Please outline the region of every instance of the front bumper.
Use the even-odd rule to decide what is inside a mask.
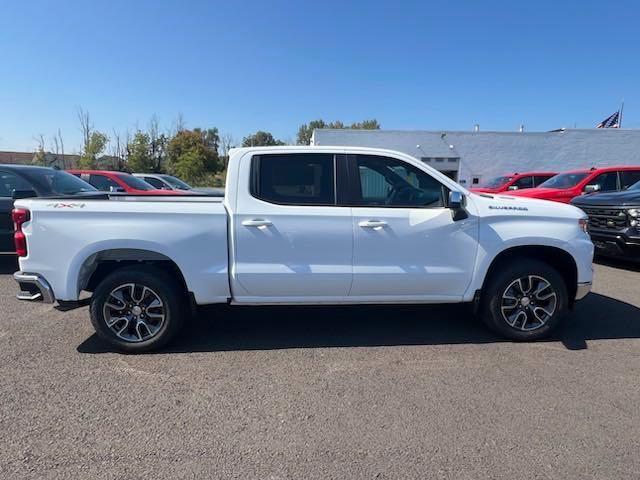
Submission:
[[[55,303],[55,298],[54,293],[51,287],[44,277],[35,273],[27,273],[19,271],[14,273],[14,279],[20,286],[20,291],[17,295],[17,299],[28,301],[41,301],[44,303]]]
[[[577,286],[575,298],[576,301],[583,299],[588,293],[590,293],[592,286],[592,282],[586,282],[582,283],[578,283]]]
[[[640,260],[640,238],[634,229],[629,229],[619,232],[608,232],[594,229],[590,231],[591,238],[595,247],[595,253],[599,255],[613,257],[619,257],[636,260]]]

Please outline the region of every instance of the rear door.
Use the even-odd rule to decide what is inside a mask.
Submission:
[[[448,189],[431,175],[411,164],[389,157],[365,155],[349,155],[353,213],[354,251],[353,283],[350,296],[366,301],[460,301],[471,280],[477,250],[478,220],[471,212],[466,219],[454,221],[451,210],[446,206]]]
[[[239,179],[251,179],[237,185],[237,202],[233,219],[233,240],[232,287],[235,300],[239,303],[276,303],[338,301],[346,299],[352,282],[353,231],[350,207],[337,206],[337,185],[336,170],[340,161],[344,165],[344,155],[313,153],[284,153],[247,156],[240,161]]]

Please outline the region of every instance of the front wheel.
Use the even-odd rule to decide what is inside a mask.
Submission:
[[[119,269],[110,274],[97,286],[91,299],[90,312],[91,320],[97,334],[120,351],[134,353],[157,349],[168,343],[179,330],[183,323],[184,307],[184,295],[180,286],[172,277],[161,270],[151,266],[137,265]]]
[[[568,301],[567,286],[561,275],[551,266],[541,261],[526,259],[514,259],[512,264],[502,268],[488,279],[486,293],[483,299],[483,319],[488,326],[497,333],[505,337],[516,340],[537,340],[547,337],[558,326],[567,310]]]

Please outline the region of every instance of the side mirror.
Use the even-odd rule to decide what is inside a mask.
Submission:
[[[519,187],[515,185],[512,185],[508,187],[509,192],[510,191],[514,191],[519,189]]]
[[[589,184],[584,187],[584,192],[587,193],[594,193],[600,191],[601,188],[600,185],[596,184]]]
[[[452,216],[454,221],[462,220],[469,216],[464,208],[465,204],[465,196],[461,192],[457,191],[449,191],[448,205],[452,212]]]
[[[33,190],[15,190],[12,192],[12,196],[13,200],[37,197],[37,193]]]

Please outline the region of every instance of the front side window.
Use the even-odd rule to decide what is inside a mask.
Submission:
[[[369,206],[410,207],[419,208],[444,206],[444,186],[425,172],[402,161],[386,157],[358,155],[356,161],[357,165],[359,182],[354,201],[355,205]]]
[[[617,172],[609,172],[598,175],[595,179],[588,182],[589,185],[595,185],[599,186],[598,191],[613,191],[617,190]]]
[[[152,177],[143,177],[143,180],[157,189],[162,189],[167,188],[165,184],[160,180],[156,178]]]
[[[579,172],[577,173],[569,173],[559,174],[542,183],[539,187],[544,188],[568,189],[576,186],[590,174],[583,172]]]
[[[507,182],[511,181],[512,177],[506,176],[498,176],[500,177],[495,177],[479,184],[479,186],[485,188],[499,188],[506,184]],[[473,183],[478,183],[477,181]]]
[[[305,205],[335,205],[335,179],[334,158],[333,154],[313,154],[279,154],[254,156],[252,160],[251,185],[251,194],[257,198],[270,202],[280,204]]]
[[[114,190],[123,188],[118,184],[109,178],[103,175],[97,174],[91,174],[89,177],[89,183],[94,186],[98,190],[107,192],[112,191],[112,186]]]
[[[520,178],[514,182],[514,185],[518,187],[518,189],[523,189],[532,188],[533,186],[533,177],[529,176],[525,176]]]
[[[146,191],[153,190],[153,187],[142,179],[129,174],[118,174],[118,178],[128,186],[134,189]]]

